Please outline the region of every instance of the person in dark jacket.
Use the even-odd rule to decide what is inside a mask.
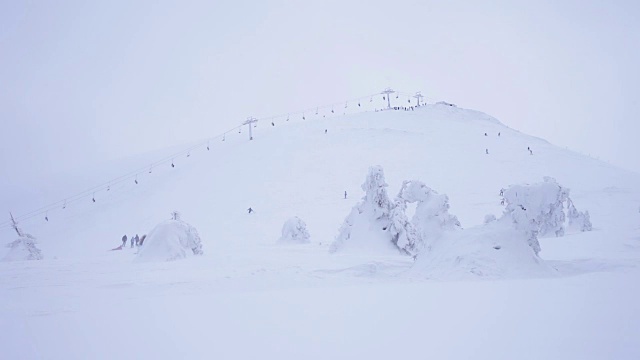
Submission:
[[[123,235],[122,239],[123,245],[122,245],[123,247],[126,246],[127,238],[126,234],[124,235]]]

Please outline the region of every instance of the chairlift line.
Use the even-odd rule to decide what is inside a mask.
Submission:
[[[146,170],[150,175],[153,171],[153,166],[163,164],[170,161],[171,167],[175,169],[175,158],[180,156],[180,151],[152,164],[147,168],[138,169],[135,173],[129,173],[113,179],[108,182],[83,191],[66,199],[62,203],[62,209],[66,209],[68,201],[70,203],[92,194],[92,203],[96,203],[95,193],[102,190],[110,191],[110,185],[125,181],[135,174],[134,183],[139,184],[137,177]],[[19,216],[18,219],[22,220],[44,215],[46,221],[48,221],[48,211],[61,205],[59,201]],[[401,95],[408,97],[407,102],[412,104],[411,97],[415,98],[420,105],[422,96],[418,91],[415,96],[402,92],[397,92],[388,88],[380,94],[383,94],[382,100],[387,100],[389,108],[390,93],[396,93],[396,100]],[[359,108],[362,108],[362,101],[366,101],[366,96],[363,97],[345,101],[344,110],[349,108],[349,101],[356,102]],[[210,141],[202,142],[186,151],[186,157],[190,157],[190,151],[195,149],[200,146],[205,145],[208,151],[210,150]],[[335,107],[339,105],[335,103],[322,107],[328,109],[330,105],[331,114],[335,114]],[[222,141],[226,141],[226,133],[235,130],[233,128],[222,134]],[[302,120],[306,120],[306,112],[302,111]],[[369,95],[371,104],[376,94]],[[242,133],[241,126],[237,126],[238,134]],[[319,105],[315,110],[315,114],[319,116]],[[290,120],[290,113],[286,113],[286,121]],[[0,226],[5,226],[8,222],[0,223]],[[284,114],[276,116],[279,118],[284,118]],[[258,125],[253,123],[255,129]],[[346,110],[342,113],[346,116]],[[324,119],[327,114],[323,114]]]

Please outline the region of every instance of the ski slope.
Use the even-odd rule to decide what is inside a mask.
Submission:
[[[0,357],[57,359],[166,358],[346,358],[384,359],[389,357],[504,359],[572,358],[579,359],[635,359],[640,357],[640,294],[634,285],[640,280],[640,176],[510,129],[492,117],[476,111],[442,105],[427,105],[412,111],[384,111],[275,123],[258,123],[249,142],[245,128],[185,157],[174,159],[175,167],[164,166],[139,174],[138,183],[123,183],[78,202],[47,215],[51,221],[36,218],[20,223],[23,229],[37,238],[44,261],[0,263]],[[512,184],[541,182],[548,175],[570,190],[577,208],[590,211],[594,231],[541,240],[541,258],[557,272],[549,276],[525,275],[459,280],[412,271],[412,258],[398,254],[361,252],[329,254],[328,249],[345,217],[363,194],[360,188],[370,165],[383,166],[390,196],[395,196],[404,180],[419,180],[450,198],[450,213],[456,215],[465,229],[482,224],[485,214],[502,214],[499,191]],[[174,262],[134,263],[136,249],[108,251],[121,244],[122,235],[146,234],[175,210],[201,234],[204,255]],[[284,222],[294,216],[302,218],[311,236],[309,244],[277,244]],[[70,173],[55,192],[62,194],[92,186],[92,175]],[[97,171],[116,174],[146,165],[164,154],[156,153]],[[42,205],[40,198],[17,194],[15,206],[27,210]],[[15,235],[5,229],[0,234],[3,244],[14,240]]]

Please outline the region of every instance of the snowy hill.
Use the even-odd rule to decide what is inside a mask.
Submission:
[[[20,225],[36,237],[45,260],[36,262],[0,263],[0,292],[0,323],[17,326],[0,344],[12,354],[41,354],[45,358],[123,358],[180,356],[246,358],[261,354],[291,358],[378,358],[426,353],[412,346],[398,348],[395,344],[424,344],[436,358],[536,358],[638,358],[640,349],[631,339],[640,337],[640,294],[624,285],[640,280],[640,176],[510,129],[491,116],[475,111],[440,104],[424,106],[413,111],[383,111],[315,119],[259,123],[250,142],[245,128],[183,157],[174,159],[175,168],[168,165],[140,173],[136,181],[119,184],[47,215],[49,222],[37,217]],[[409,271],[414,260],[400,254],[328,254],[342,222],[363,194],[360,187],[371,165],[383,166],[390,195],[395,196],[404,180],[419,180],[449,198],[450,208],[465,229],[482,224],[486,214],[502,215],[499,192],[511,184],[534,183],[549,175],[570,190],[575,206],[589,211],[595,231],[542,239],[540,257],[559,272],[555,277],[513,281],[505,271],[504,281],[465,282],[437,282]],[[146,234],[177,209],[184,219],[196,228],[202,241],[203,256],[170,263],[134,263],[135,249],[108,251],[121,244],[122,235]],[[305,222],[310,235],[310,244],[277,245],[284,222],[296,215]],[[107,344],[118,342],[122,331],[155,335],[155,345],[127,339],[115,349]],[[88,339],[72,349],[64,346],[80,327]],[[0,232],[2,243],[14,241],[10,228]],[[214,334],[221,344],[208,346],[205,334]],[[186,299],[193,307],[168,314]],[[368,329],[377,323],[386,328],[385,335]],[[603,309],[601,303],[618,303],[616,310]],[[491,346],[506,338],[507,345],[499,350]],[[90,304],[100,304],[102,314],[95,314]],[[149,322],[158,315],[161,331]],[[538,352],[528,349],[528,341],[538,344]],[[571,332],[573,340],[563,341],[564,332]],[[305,336],[295,330],[310,326]],[[137,166],[154,161],[153,154]],[[41,205],[25,195],[25,202]],[[516,327],[522,331],[514,335],[509,329]],[[466,235],[470,242],[477,231]]]

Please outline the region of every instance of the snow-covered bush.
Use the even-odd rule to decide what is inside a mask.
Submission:
[[[310,235],[303,220],[297,217],[292,217],[285,222],[282,229],[282,234],[278,242],[283,243],[310,243]]]
[[[415,232],[416,236],[407,237],[405,246],[404,242],[399,242],[397,246],[410,254],[414,255],[426,248],[429,249],[433,243],[441,237],[444,231],[453,230],[460,227],[460,223],[457,218],[449,213],[449,198],[445,195],[438,193],[420,181],[414,180],[403,182],[395,203],[396,207],[392,213],[401,219],[407,216],[403,214],[407,203],[417,203],[416,211],[411,220],[411,223],[407,223],[405,227],[407,233]]]
[[[40,250],[36,245],[36,239],[32,236],[28,234],[24,234],[14,241],[8,244],[7,247],[10,249],[3,259],[3,261],[12,261],[35,260],[41,260],[43,257]]]
[[[197,231],[194,227],[181,220],[167,220],[157,225],[147,236],[136,257],[136,261],[169,261],[183,258],[194,255],[203,255],[201,240]]]
[[[351,247],[366,251],[394,248],[390,233],[387,231],[390,225],[390,218],[391,204],[386,191],[387,185],[384,178],[384,172],[381,166],[373,166],[369,168],[368,174],[362,188],[365,192],[365,195],[358,204],[354,206],[340,228],[339,233],[336,239],[330,247],[330,252],[335,252],[348,247]]]

